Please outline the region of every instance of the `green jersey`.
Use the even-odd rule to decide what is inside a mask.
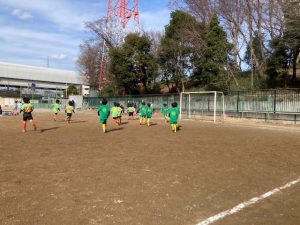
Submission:
[[[145,117],[147,112],[147,106],[145,106],[143,105],[140,110],[140,115],[141,117]]]
[[[21,108],[21,109],[23,112],[24,113],[31,113],[34,109],[33,105],[30,103],[24,103]]]
[[[168,114],[168,108],[164,106],[161,108],[162,115],[163,114],[165,116],[169,115]]]
[[[170,121],[171,124],[177,124],[179,115],[179,108],[177,107],[173,108],[172,107],[169,111]]]
[[[58,113],[59,110],[60,112],[60,105],[56,103],[52,105],[52,109],[54,113]]]
[[[98,113],[100,116],[100,122],[108,119],[108,118],[110,114],[110,108],[106,105],[101,105],[101,107],[100,105],[98,109]]]
[[[147,118],[151,118],[153,114],[153,110],[154,111],[152,107],[147,107],[146,112],[146,114]]]

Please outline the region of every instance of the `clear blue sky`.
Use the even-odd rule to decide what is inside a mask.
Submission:
[[[56,68],[72,70],[76,70],[75,62],[79,53],[79,46],[88,36],[87,32],[84,28],[84,23],[88,21],[92,21],[102,17],[106,14],[107,0],[0,0],[0,61],[37,66],[47,66],[47,58],[49,55],[51,68]],[[142,27],[146,30],[162,30],[169,21],[170,12],[167,6],[169,0],[140,0],[140,15]]]

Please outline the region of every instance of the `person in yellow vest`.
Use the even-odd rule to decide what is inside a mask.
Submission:
[[[71,118],[73,113],[75,113],[73,102],[74,101],[70,101],[69,100],[68,105],[65,110],[65,112],[67,115],[67,121],[70,125],[71,121]]]
[[[54,114],[53,119],[55,121],[57,121],[58,117],[58,113],[60,110],[60,102],[61,101],[57,100],[56,101],[51,107],[53,111]]]
[[[34,130],[37,130],[37,127],[33,119],[32,113],[34,109],[33,105],[30,103],[30,99],[28,97],[24,97],[23,100],[24,103],[21,108],[20,113],[24,112],[23,113],[23,119],[22,128],[22,132],[26,132],[27,121],[29,120],[30,124],[34,127]]]

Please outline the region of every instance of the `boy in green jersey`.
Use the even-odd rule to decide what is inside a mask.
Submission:
[[[133,104],[134,103],[130,103],[128,109],[127,108],[128,116],[128,120],[134,120],[135,107],[134,109]]]
[[[108,103],[106,99],[104,99],[102,100],[102,104],[103,105],[99,106],[98,110],[98,114],[100,121],[100,122],[102,125],[103,134],[104,133],[108,132],[107,131],[107,120],[109,117],[110,113],[110,109],[107,105],[107,103]]]
[[[147,125],[150,126],[151,124],[151,120],[153,113],[154,109],[153,111],[153,107],[152,109],[150,102],[149,104],[148,102],[146,112],[147,121]]]
[[[54,113],[53,119],[54,119],[55,122],[58,118],[58,113],[60,110],[60,102],[61,101],[57,100],[56,101],[51,107]]]
[[[28,97],[24,97],[23,100],[24,104],[22,105],[20,113],[24,112],[23,113],[23,117],[22,130],[24,132],[26,132],[27,119],[31,123],[34,128],[34,130],[37,130],[37,128],[33,120],[32,113],[34,109],[33,105],[30,103],[30,99]]]
[[[170,124],[171,124],[172,131],[176,133],[177,131],[178,125],[179,109],[176,102],[174,102],[173,104],[172,102],[172,107],[169,111]]]
[[[164,117],[165,121],[165,123],[168,123],[168,109],[167,104],[163,104],[163,108],[162,106],[161,111]]]
[[[73,113],[75,113],[74,108],[74,101],[70,101],[69,100],[68,105],[65,110],[65,112],[67,115],[67,121],[70,125],[71,121],[71,118]]]
[[[146,102],[142,102],[142,105],[140,109],[140,125],[141,125],[145,124],[146,120],[145,122],[146,118],[147,107],[145,103]]]

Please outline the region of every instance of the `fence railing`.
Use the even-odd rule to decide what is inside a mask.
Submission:
[[[300,89],[278,89],[276,90],[270,90],[248,91],[238,92],[232,93],[228,93],[225,98],[226,111],[231,112],[255,112],[259,113],[260,112],[265,113],[263,112],[274,113],[288,113],[295,114],[300,113]]]
[[[243,91],[225,93],[225,112],[244,112],[267,113],[296,114],[300,113],[300,89],[278,89],[274,90]],[[143,101],[152,103],[154,108],[159,109],[165,102],[169,107],[174,100],[179,103],[180,99],[179,94],[170,94],[166,95],[150,95],[128,96],[119,96],[107,98],[110,106],[115,102],[121,102],[126,107],[128,102],[134,102],[138,107],[142,101]],[[209,98],[195,98],[194,103],[192,98],[191,106],[200,111],[204,110],[209,111],[211,107],[206,106],[211,104],[211,103]],[[101,104],[101,98],[89,97],[84,97],[84,103],[85,107],[96,108]],[[222,109],[221,105],[222,103],[221,98],[217,98],[217,109]]]

